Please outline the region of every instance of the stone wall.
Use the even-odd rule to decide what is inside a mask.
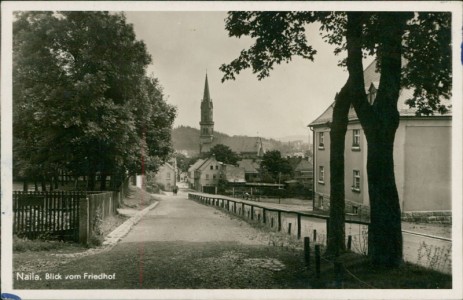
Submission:
[[[421,223],[447,224],[452,224],[452,215],[451,211],[416,211],[412,212],[402,212],[402,221]]]

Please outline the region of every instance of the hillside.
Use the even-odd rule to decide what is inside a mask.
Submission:
[[[198,129],[187,126],[180,126],[172,130],[172,139],[174,150],[181,152],[187,152],[190,156],[198,153],[199,149],[199,144],[198,144],[200,132]],[[257,137],[241,136],[230,136],[226,134],[215,131],[214,136],[215,141],[228,146],[235,152],[239,153],[243,151],[253,151],[256,147],[257,142],[259,138]],[[308,149],[308,145],[299,143],[289,142],[282,142],[272,139],[262,138],[262,143],[266,151],[271,150],[279,150],[284,156],[295,152],[303,152]]]

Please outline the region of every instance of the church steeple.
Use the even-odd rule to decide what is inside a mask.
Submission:
[[[205,85],[204,90],[203,101],[206,101],[211,102],[209,90],[208,81],[207,72],[206,74]]]
[[[207,72],[206,74],[203,98],[201,104],[201,110],[200,131],[201,129],[200,138],[200,153],[204,152],[208,152],[211,147],[213,136],[214,123],[213,120],[213,105],[209,90],[208,79]]]

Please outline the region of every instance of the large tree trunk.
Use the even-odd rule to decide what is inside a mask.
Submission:
[[[105,173],[101,173],[100,178],[100,190],[102,191],[106,190],[106,183],[107,175]]]
[[[349,83],[347,83],[336,97],[333,109],[332,123],[330,129],[330,216],[328,226],[328,233],[326,255],[331,256],[338,256],[341,252],[345,251],[345,192],[344,169],[345,134],[346,134],[348,122],[348,114],[351,102],[348,90]]]
[[[344,174],[345,166],[344,162],[345,144],[345,135],[347,130],[348,120],[348,115],[351,104],[355,101],[359,102],[363,98],[366,102],[366,96],[364,88],[361,35],[362,33],[362,23],[363,13],[351,12],[347,14],[346,41],[346,45],[348,53],[347,60],[347,68],[349,73],[349,77],[345,85],[337,96],[333,110],[333,115],[330,133],[330,215],[328,230],[327,249],[326,254],[337,256],[340,252],[345,251],[345,181]]]
[[[393,155],[395,134],[399,124],[399,113],[397,109],[397,103],[400,92],[401,64],[402,37],[407,16],[407,13],[383,13],[380,18],[384,29],[381,42],[381,78],[376,100],[373,107],[377,121],[374,126],[374,130],[366,132],[368,144],[368,161],[367,166],[371,215],[371,223],[369,229],[369,254],[374,264],[388,268],[400,266],[403,260],[402,248],[401,215],[400,204],[395,180]]]
[[[402,247],[401,216],[399,200],[394,173],[393,152],[395,134],[399,124],[399,113],[397,109],[397,105],[400,89],[402,37],[407,13],[381,13],[380,20],[383,30],[380,40],[381,45],[378,54],[378,61],[381,66],[381,75],[380,84],[374,104],[370,106],[364,94],[364,84],[355,86],[354,92],[357,96],[353,97],[353,104],[365,133],[368,145],[367,167],[370,207],[370,223],[368,236],[369,254],[373,263],[387,268],[399,266],[402,262]],[[348,54],[351,61],[356,66],[353,70],[358,78],[363,77],[359,70],[361,63],[361,51],[356,51]],[[361,38],[361,30],[356,30],[353,38]],[[354,75],[349,69],[349,75]]]

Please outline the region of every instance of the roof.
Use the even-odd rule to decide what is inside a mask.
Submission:
[[[406,88],[402,88],[400,92],[397,106],[400,116],[416,116],[416,108],[410,108],[404,101],[413,97],[413,90]],[[368,93],[370,88],[373,85],[377,89],[379,85],[380,75],[376,70],[376,59],[364,70],[364,79],[366,92]],[[323,125],[327,123],[332,121],[333,108],[335,103],[334,101],[318,118],[311,122],[308,126],[310,127],[319,125]],[[359,119],[352,105],[348,114],[348,120],[352,121]],[[448,100],[443,100],[444,102],[448,102]]]
[[[188,170],[189,172],[193,171],[197,169],[203,164],[205,160],[201,159],[198,159],[194,164],[190,166]]]
[[[239,167],[244,169],[245,171],[245,173],[255,173],[255,174],[259,173],[258,170],[259,166],[258,163],[257,163],[251,159],[245,159],[238,161],[238,163]]]
[[[296,165],[295,171],[301,171],[312,170],[313,168],[313,166],[308,160],[304,159],[302,160],[301,160],[297,166]]]

